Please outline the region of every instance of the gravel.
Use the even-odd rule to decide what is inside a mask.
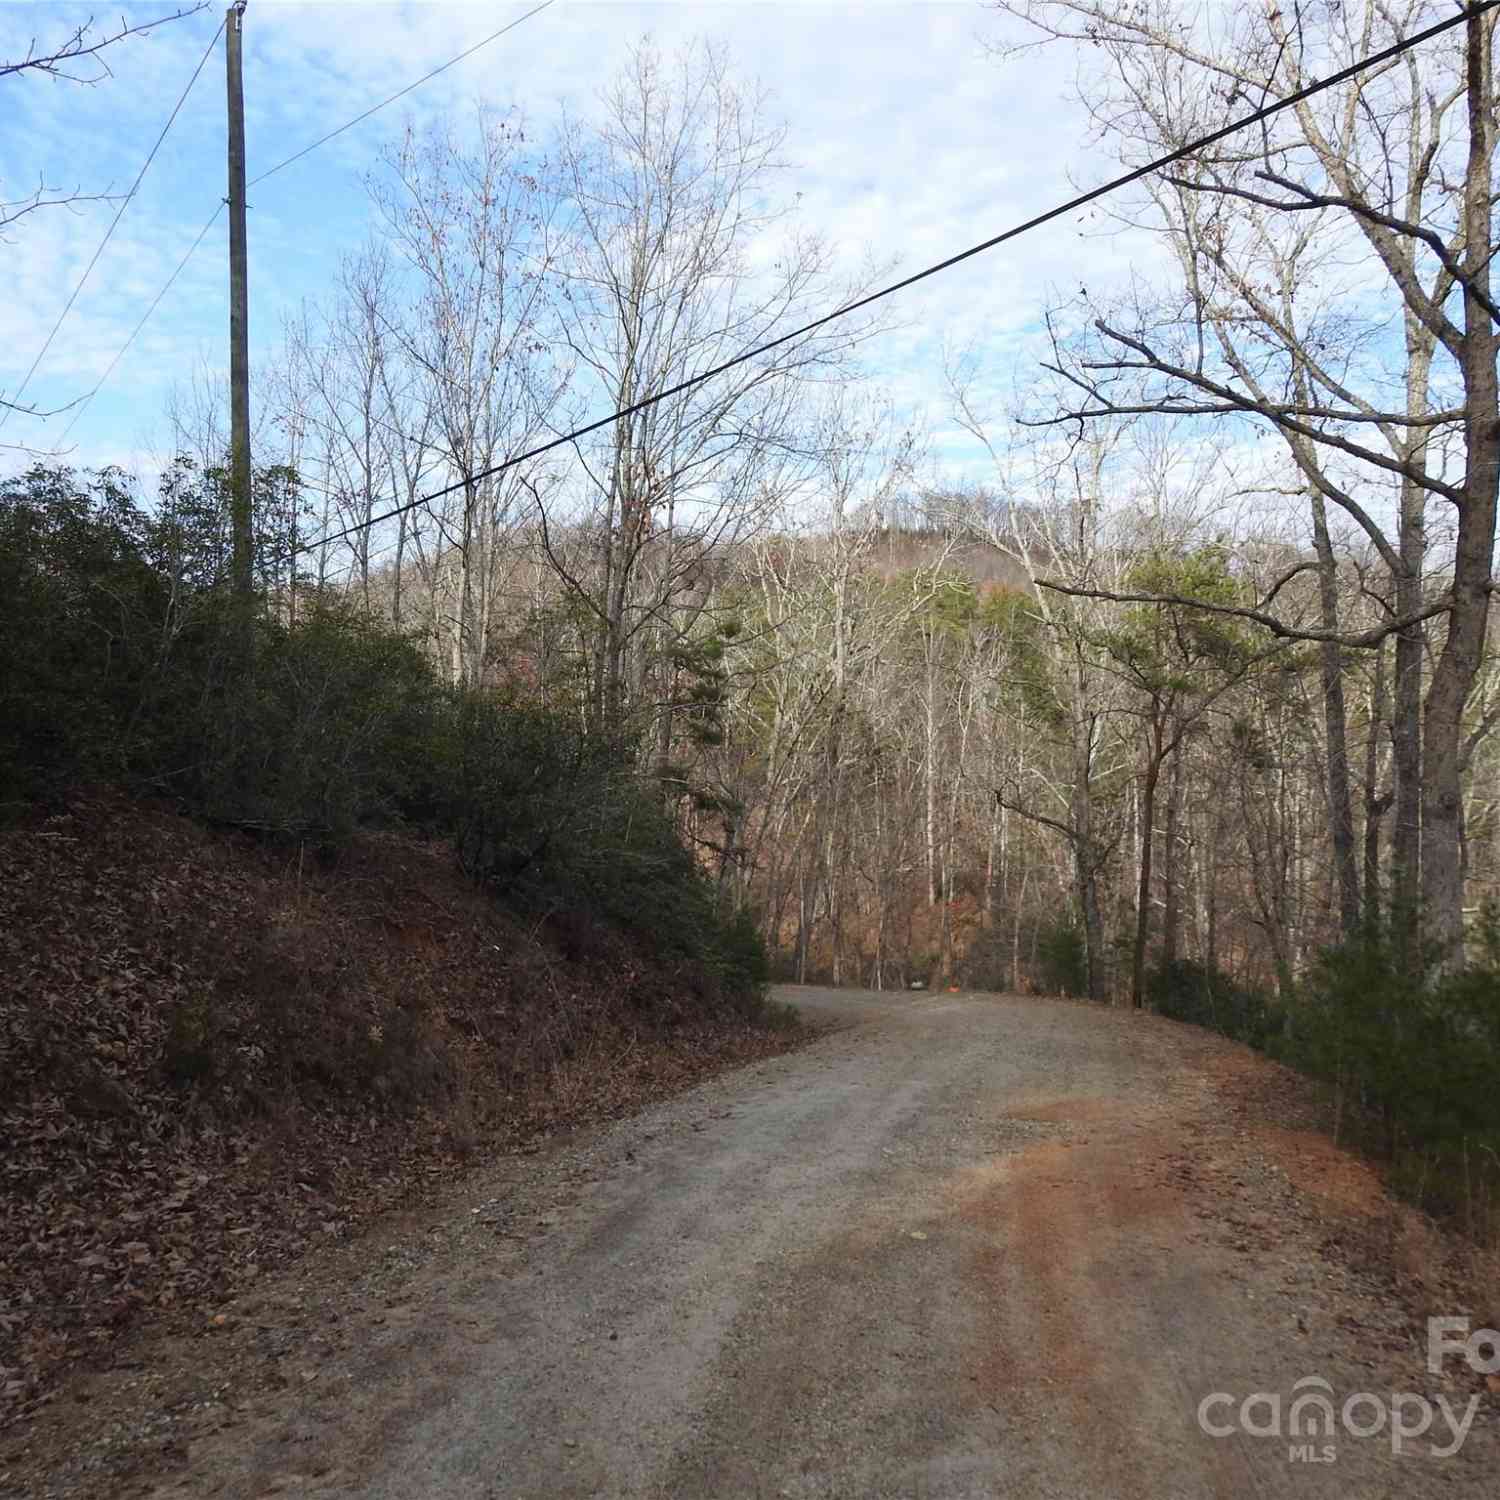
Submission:
[[[1330,1211],[1296,1187],[1242,1100],[1265,1065],[1218,1039],[1151,1018],[1051,1000],[790,990],[781,995],[833,1029],[810,1047],[714,1079],[633,1119],[477,1171],[439,1219],[355,1248],[316,1284],[285,1277],[230,1312],[226,1334],[282,1380],[203,1394],[131,1484],[93,1490],[81,1472],[48,1494],[359,1495],[374,1500],[600,1496],[1099,1497],[1494,1495],[1497,1403],[1485,1394],[1464,1451],[1443,1461],[1342,1437],[1328,1466],[1290,1462],[1287,1442],[1244,1435],[1215,1441],[1197,1429],[1197,1402],[1211,1392],[1288,1392],[1299,1377],[1321,1375],[1339,1391],[1424,1390],[1423,1352],[1411,1342],[1409,1309],[1328,1251]]]

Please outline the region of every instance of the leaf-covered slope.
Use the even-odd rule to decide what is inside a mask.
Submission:
[[[574,913],[521,923],[462,879],[446,846],[395,836],[363,837],[330,869],[296,850],[204,828],[171,811],[100,792],[0,833],[0,1388],[0,1413],[32,1401],[61,1365],[99,1350],[150,1308],[199,1319],[218,1298],[323,1236],[336,1235],[425,1180],[455,1170],[465,1154],[555,1122],[618,1112],[727,1060],[785,1045],[754,1018],[718,999],[711,977],[685,961],[667,965],[621,935]]]

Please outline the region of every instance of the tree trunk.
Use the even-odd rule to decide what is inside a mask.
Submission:
[[[1356,932],[1360,918],[1360,899],[1349,769],[1342,652],[1336,641],[1326,641],[1319,645],[1326,749],[1326,793],[1329,825],[1338,891],[1341,934],[1347,939]],[[1314,543],[1317,555],[1321,626],[1327,632],[1338,631],[1337,571],[1327,524],[1326,506],[1322,493],[1314,487],[1311,492]]]
[[[1210,976],[1216,975],[1219,961],[1218,940],[1218,872],[1220,849],[1220,835],[1224,821],[1223,803],[1216,799],[1212,805],[1212,812],[1201,870],[1202,894],[1202,958]]]
[[[407,533],[407,514],[403,511],[398,517],[398,531],[395,552],[393,583],[392,624],[398,631],[401,627],[403,594],[403,572]]]
[[[1020,891],[1012,916],[1011,988],[1013,993],[1020,993],[1022,985],[1021,976],[1021,940],[1022,904],[1030,872],[1028,868],[1023,874]]]
[[[1420,884],[1422,801],[1422,689],[1425,653],[1425,628],[1417,624],[1396,635],[1391,730],[1395,812],[1391,854],[1391,923],[1399,954],[1415,947]],[[1423,596],[1426,548],[1425,517],[1427,490],[1409,478],[1401,484],[1398,545],[1401,569],[1395,580],[1395,613],[1400,618],[1419,611]],[[1407,409],[1410,416],[1424,415],[1428,404],[1427,388],[1431,361],[1431,338],[1411,313],[1407,314],[1408,372]],[[1408,444],[1408,463],[1425,467],[1427,428],[1416,428]]]
[[[1433,672],[1423,722],[1422,896],[1424,924],[1445,971],[1460,965],[1463,958],[1462,719],[1484,651],[1495,541],[1497,465],[1500,460],[1500,390],[1497,386],[1495,328],[1485,305],[1489,301],[1492,218],[1489,17],[1471,14],[1467,24],[1469,151],[1465,186],[1464,329],[1461,360],[1465,390],[1465,441],[1467,465],[1455,547],[1452,598],[1446,642]]]
[[[1373,665],[1365,766],[1364,887],[1364,916],[1367,923],[1377,922],[1381,917],[1380,835],[1383,818],[1391,803],[1391,794],[1379,792],[1380,762],[1379,747],[1385,712],[1385,651],[1383,642],[1376,647]]]
[[[1139,863],[1136,927],[1132,960],[1131,1003],[1134,1008],[1142,1008],[1145,1002],[1145,975],[1147,948],[1149,939],[1155,801],[1163,757],[1162,745],[1163,733],[1159,720],[1152,720],[1152,742],[1143,776],[1140,796]]]
[[[996,871],[996,857],[1001,837],[1001,826],[1004,815],[1003,811],[998,805],[991,811],[986,844],[986,871],[982,907],[986,928],[992,918]]]
[[[1107,998],[1107,979],[1104,963],[1103,919],[1099,900],[1097,872],[1088,853],[1079,860],[1082,867],[1078,876],[1078,892],[1084,929],[1089,998],[1101,1002]]]
[[[937,809],[936,758],[937,724],[935,665],[936,644],[934,631],[929,630],[926,642],[925,685],[925,814],[927,901],[929,909],[936,908],[939,892],[937,845]]]
[[[1180,749],[1172,755],[1168,800],[1164,833],[1163,866],[1163,901],[1162,962],[1165,970],[1175,965],[1179,957],[1180,891],[1178,845],[1183,795],[1182,754]]]
[[[1106,998],[1107,984],[1104,955],[1103,922],[1098,889],[1100,866],[1093,826],[1092,785],[1092,722],[1086,718],[1076,731],[1074,765],[1070,815],[1073,832],[1072,846],[1079,917],[1083,927],[1088,994],[1090,999],[1100,1002]]]
[[[459,554],[460,578],[458,619],[456,629],[456,645],[458,681],[469,685],[473,684],[471,654],[473,635],[473,576],[472,557],[475,499],[473,482],[465,482],[463,494],[464,513],[463,520],[462,543]]]
[[[806,982],[808,954],[811,940],[811,926],[814,919],[812,907],[811,880],[809,872],[804,869],[800,880],[799,893],[798,926],[796,945],[796,975],[798,984]]]

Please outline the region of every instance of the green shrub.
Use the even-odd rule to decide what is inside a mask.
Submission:
[[[169,601],[146,557],[147,524],[133,504],[118,473],[106,470],[80,483],[68,470],[36,470],[0,485],[0,695],[0,801],[14,804],[82,778],[117,774],[128,749],[123,737],[157,654],[155,647]]]
[[[1435,978],[1429,962],[1402,963],[1388,932],[1378,928],[1324,954],[1299,995],[1288,1045],[1288,1060],[1339,1085],[1356,1102],[1377,1113],[1385,1123],[1393,1151],[1407,1143],[1421,1148],[1458,1149],[1466,1142],[1476,1150],[1500,1147],[1500,921],[1493,910],[1484,914],[1471,963],[1459,972]]]
[[[1274,1030],[1274,1015],[1263,993],[1241,986],[1219,970],[1188,960],[1178,960],[1149,974],[1147,989],[1150,1006],[1162,1015],[1205,1027],[1262,1049],[1266,1045]]]
[[[1343,1118],[1392,1160],[1395,1182],[1426,1207],[1462,1214],[1472,1232],[1484,1238],[1500,1230],[1500,908],[1489,906],[1475,927],[1469,964],[1458,973],[1438,974],[1429,953],[1410,958],[1382,925],[1371,926],[1353,940],[1326,951],[1284,1006],[1272,1006],[1266,997],[1196,963],[1179,961],[1151,975],[1149,991],[1153,1007],[1162,1014],[1213,1029],[1247,1043],[1332,1086]]]
[[[575,719],[510,697],[460,690],[447,695],[432,768],[434,799],[469,876],[502,893],[544,905],[580,882],[589,885],[592,866],[605,858],[609,842],[598,826],[609,819],[608,804],[629,794],[629,765],[625,747],[586,733]]]
[[[1043,929],[1039,937],[1037,951],[1043,986],[1047,992],[1069,996],[1079,996],[1088,994],[1087,956],[1085,939],[1082,929],[1072,920],[1061,920]]]
[[[138,508],[116,472],[81,479],[67,469],[38,469],[0,486],[0,646],[8,667],[0,682],[0,800],[16,805],[86,777],[169,792],[204,817],[334,851],[359,828],[399,821],[452,839],[465,872],[510,905],[549,914],[568,911],[630,931],[693,968],[708,998],[760,1005],[768,967],[764,948],[748,916],[721,917],[713,888],[683,843],[660,788],[639,776],[637,747],[518,696],[448,688],[416,642],[346,601],[305,588],[294,598],[258,599],[247,658],[239,613],[223,582],[225,540],[220,479],[180,462],[167,473],[155,512]],[[295,498],[296,476],[269,470],[263,480]],[[179,1048],[188,1067],[197,1052],[188,1015]],[[709,652],[698,675],[707,682],[718,659]]]
[[[164,782],[214,818],[336,846],[360,827],[392,822],[427,772],[427,759],[440,717],[440,689],[418,647],[399,631],[343,602],[313,602],[293,627],[263,619],[257,622],[253,668],[240,679],[222,672],[217,658],[231,622],[224,608],[205,627],[201,656],[183,651],[171,687],[179,701],[178,742],[160,763],[170,767]]]
[[[748,909],[741,909],[721,923],[720,950],[727,971],[753,986],[762,987],[770,982],[770,958],[758,924],[753,914]]]

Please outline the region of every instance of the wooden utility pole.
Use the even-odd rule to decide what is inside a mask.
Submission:
[[[249,411],[248,311],[244,120],[241,51],[244,0],[228,7],[225,26],[228,121],[228,187],[230,274],[230,370],[231,404],[230,511],[232,542],[232,589],[248,642],[253,584],[253,532]]]

